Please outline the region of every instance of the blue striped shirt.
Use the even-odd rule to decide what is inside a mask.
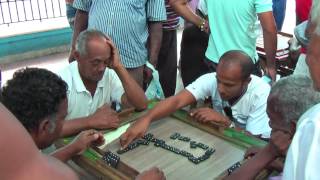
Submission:
[[[88,22],[88,29],[96,29],[102,31],[112,38],[113,41],[119,50],[122,62],[126,68],[135,68],[144,65],[148,59],[148,51],[146,46],[148,35],[148,21],[166,21],[166,12],[164,2],[164,0],[75,0],[73,6],[78,9],[88,12],[89,17]]]

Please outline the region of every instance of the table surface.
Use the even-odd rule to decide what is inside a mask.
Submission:
[[[164,172],[168,180],[169,179],[212,179],[220,175],[224,171],[235,163],[243,159],[245,149],[217,137],[172,117],[168,117],[159,121],[153,122],[149,128],[149,132],[153,134],[157,138],[165,140],[167,144],[189,152],[196,156],[201,156],[205,151],[199,148],[191,149],[189,143],[170,139],[170,135],[177,132],[184,136],[190,137],[192,140],[206,144],[210,147],[214,148],[216,151],[209,159],[196,165],[191,162],[187,158],[156,146],[151,143],[147,146],[140,146],[133,150],[120,155],[121,161],[136,169],[137,171],[141,172],[154,166],[161,168]],[[103,150],[107,149],[115,153],[120,148],[119,139],[116,139],[102,148]]]

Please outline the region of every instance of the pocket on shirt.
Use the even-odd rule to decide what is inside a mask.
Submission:
[[[146,4],[146,0],[124,0],[124,3],[128,6],[126,7],[131,7],[135,10],[139,10],[144,9]]]

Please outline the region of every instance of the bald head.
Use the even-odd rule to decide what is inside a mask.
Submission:
[[[254,68],[254,65],[251,58],[247,54],[242,51],[238,50],[232,50],[227,52],[222,55],[219,61],[219,66],[223,68],[238,67],[240,68],[241,74],[242,79],[247,79],[250,75],[252,72]]]

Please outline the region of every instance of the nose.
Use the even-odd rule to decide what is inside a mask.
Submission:
[[[105,70],[106,66],[106,64],[104,63],[99,63],[98,70],[99,72],[103,72]]]
[[[218,90],[220,95],[223,94],[225,94],[225,86],[224,86],[220,83],[218,83]]]

